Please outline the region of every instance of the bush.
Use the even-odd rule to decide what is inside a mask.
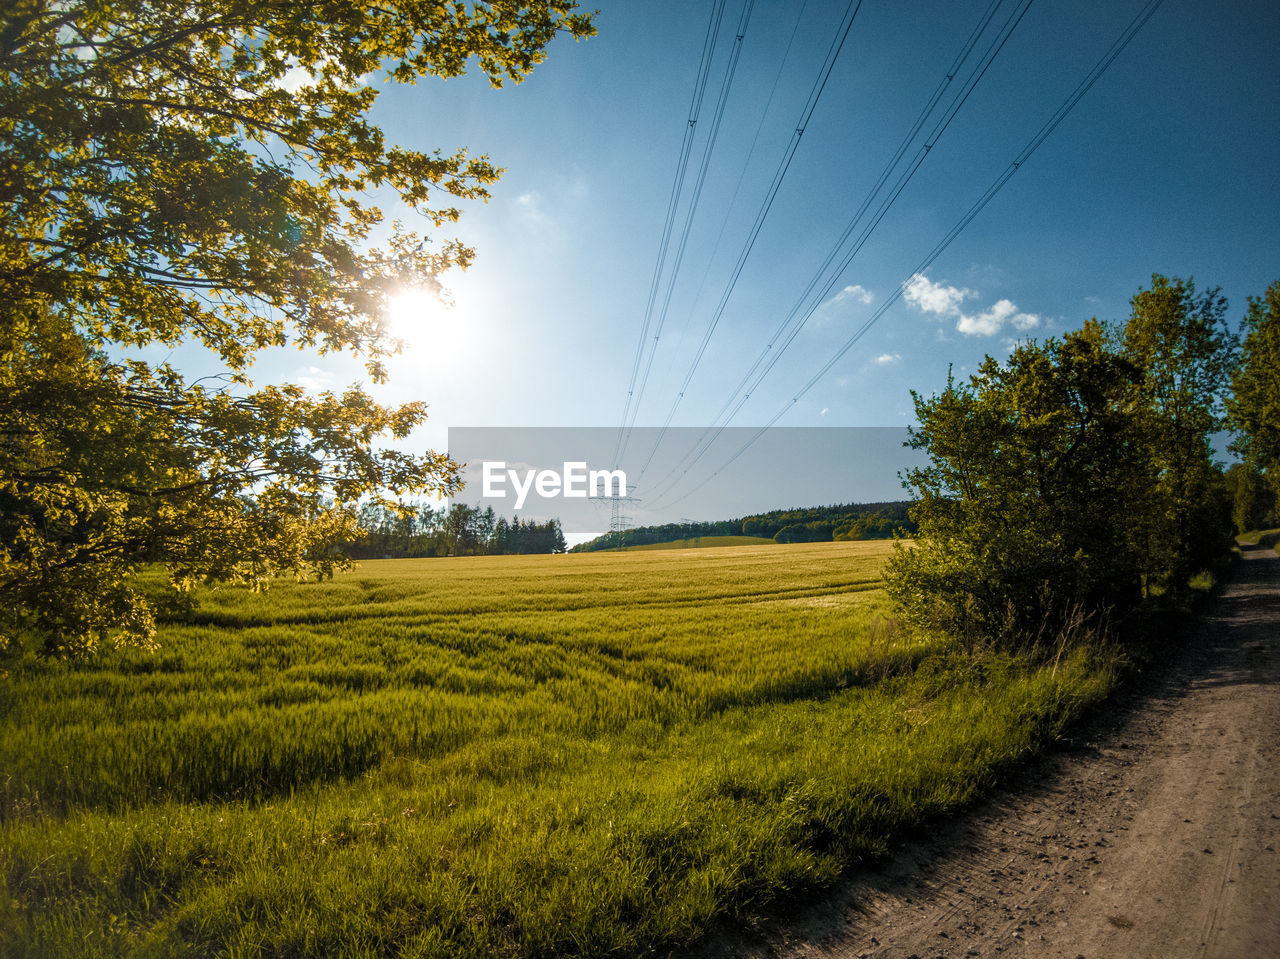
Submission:
[[[912,430],[911,446],[929,452],[931,465],[910,471],[907,478],[919,500],[911,515],[920,528],[913,548],[900,544],[887,569],[887,587],[907,617],[956,633],[972,643],[983,636],[1002,646],[1019,646],[1046,632],[1056,634],[1078,610],[1129,606],[1139,599],[1142,565],[1132,536],[1132,518],[1145,508],[1147,461],[1132,428],[1130,397],[1139,375],[1134,365],[1107,349],[1101,328],[1092,324],[1062,340],[1019,346],[1003,365],[989,357],[966,386],[950,382],[942,395],[927,399],[914,396],[919,427]]]

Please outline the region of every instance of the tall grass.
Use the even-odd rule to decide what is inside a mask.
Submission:
[[[160,654],[121,652],[79,664],[22,663],[0,693],[0,954],[20,956],[472,956],[632,955],[688,944],[722,916],[750,917],[786,897],[828,882],[852,861],[882,853],[892,836],[971,800],[1008,765],[1041,746],[1111,685],[1110,669],[1080,652],[1043,666],[1009,657],[967,658],[938,638],[904,636],[888,618],[878,583],[884,543],[371,563],[334,583],[283,586],[261,596],[232,592],[207,595],[193,622],[165,626]]]

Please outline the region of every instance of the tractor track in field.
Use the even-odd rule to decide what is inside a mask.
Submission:
[[[857,871],[838,887],[758,932],[734,932],[717,936],[707,955],[788,959],[959,959],[978,956],[1059,959],[1176,959],[1180,957],[1235,959],[1280,956],[1280,559],[1271,549],[1247,549],[1235,576],[1189,638],[1061,749],[1029,765],[1007,787],[956,819],[899,847],[879,866]]]

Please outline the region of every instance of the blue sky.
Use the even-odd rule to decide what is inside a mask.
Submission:
[[[1131,45],[987,207],[847,354],[778,421],[782,425],[892,426],[911,422],[910,392],[942,388],[949,365],[962,372],[1021,337],[1057,334],[1091,317],[1123,319],[1131,296],[1157,271],[1224,288],[1233,322],[1280,272],[1276,228],[1280,221],[1280,75],[1273,64],[1280,6],[1263,0],[1209,4],[1166,0]],[[426,400],[432,416],[415,441],[442,447],[449,426],[616,426],[622,416],[712,2],[598,2],[597,38],[556,42],[529,80],[494,91],[477,75],[385,90],[374,113],[390,140],[408,147],[486,153],[507,171],[488,202],[468,205],[459,224],[439,233],[475,245],[478,260],[468,272],[442,277],[454,298],[452,309],[416,308],[396,322],[408,345],[377,394],[387,401]],[[864,0],[744,268],[673,422],[696,427],[711,422],[783,316],[792,308],[989,5],[987,0],[904,3]],[[768,422],[913,270],[1066,98],[1143,6],[1142,0],[1035,1],[926,160],[782,358],[732,422],[744,426]],[[636,422],[660,426],[726,285],[847,4],[756,0],[707,175]],[[339,386],[361,377],[358,362],[282,352],[261,361],[256,378]],[[695,177],[743,2],[728,0],[687,177]],[[993,31],[1020,2],[1006,0],[996,12]]]

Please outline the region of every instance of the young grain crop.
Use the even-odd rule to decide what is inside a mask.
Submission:
[[[1008,657],[971,662],[939,639],[906,638],[888,621],[878,573],[889,547],[881,542],[376,563],[327,584],[282,584],[266,594],[210,593],[189,622],[166,625],[160,653],[120,652],[79,664],[23,662],[0,693],[0,838],[0,953],[19,955],[525,956],[631,954],[689,943],[722,916],[748,917],[885,849],[892,834],[970,801],[1007,765],[1037,748],[1111,685],[1111,672],[1079,654],[1052,672]]]

